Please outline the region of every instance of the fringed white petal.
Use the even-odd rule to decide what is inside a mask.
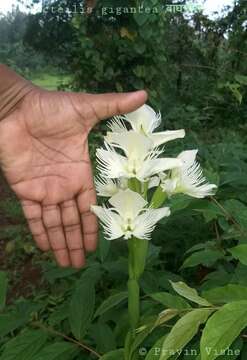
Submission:
[[[109,129],[113,132],[119,133],[123,133],[128,131],[126,124],[126,120],[125,116],[115,116],[108,124]]]
[[[106,235],[107,240],[113,240],[122,237],[124,234],[121,227],[121,220],[120,216],[111,210],[104,207],[99,206],[95,205],[91,205],[91,211],[101,220],[105,235]]]
[[[182,167],[175,169],[172,173],[172,179],[177,179],[177,183],[176,192],[181,192],[196,198],[203,198],[214,194],[217,187],[215,184],[209,184],[206,179],[203,175],[202,170],[199,163],[196,162],[196,157],[198,150],[189,150],[181,153],[178,157],[183,163]]]
[[[112,181],[114,180],[104,178],[96,177],[95,178],[94,182],[96,190],[96,191],[99,196],[107,197],[111,197],[115,194],[116,194],[119,189],[117,182]]]
[[[170,215],[170,210],[167,206],[163,208],[157,209],[150,209],[146,211],[142,214],[137,217],[135,222],[134,225],[135,225],[133,233],[137,238],[142,239],[150,240],[152,231],[153,231],[157,222],[164,217],[166,217]]]
[[[209,184],[206,179],[203,175],[202,170],[199,164],[195,161],[191,166],[187,166],[187,162],[182,168],[182,170],[180,186],[183,190],[184,192],[185,193],[193,197],[199,198],[203,198],[207,196],[213,195],[217,186],[214,184]]]
[[[98,162],[97,168],[100,172],[102,177],[109,178],[116,178],[128,176],[128,174],[126,170],[128,162],[126,158],[117,153],[113,149],[108,146],[107,150],[101,148],[97,149],[96,154],[96,155]]]

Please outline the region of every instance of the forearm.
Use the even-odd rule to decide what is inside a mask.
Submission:
[[[10,113],[15,110],[15,109],[25,96],[28,93],[34,88],[34,85],[17,74],[5,65],[0,64],[0,121],[6,117]]]

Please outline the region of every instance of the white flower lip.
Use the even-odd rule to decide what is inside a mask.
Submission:
[[[91,211],[96,215],[97,215],[102,222],[105,234],[108,240],[113,240],[123,236],[125,240],[133,236],[143,239],[149,240],[152,232],[154,229],[157,222],[162,218],[170,215],[170,209],[166,207],[159,209],[153,209],[147,208],[147,201],[143,199],[141,195],[129,189],[125,190],[121,190],[110,199],[109,202],[114,208],[108,208],[95,205],[91,205]]]

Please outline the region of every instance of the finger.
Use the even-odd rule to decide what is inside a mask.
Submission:
[[[57,261],[60,266],[66,267],[71,265],[69,255],[63,230],[62,224],[62,220],[59,205],[43,205],[43,212],[42,210],[43,221],[47,231],[50,245],[54,252],[55,257]]]
[[[42,220],[42,211],[41,206],[39,203],[31,201],[21,201],[22,208],[25,216],[27,220],[30,230],[37,245],[40,249],[44,251],[48,251],[50,248],[50,246],[47,233]]]
[[[90,210],[90,205],[96,204],[96,193],[94,187],[90,187],[79,194],[78,199],[78,207],[81,215],[81,219],[83,228],[83,240],[85,249],[87,252],[91,252],[95,251],[97,247],[98,233],[98,222],[97,218]]]
[[[79,106],[83,107],[81,113],[85,114],[84,118],[81,120],[85,121],[85,120],[90,122],[89,126],[92,127],[97,124],[101,120],[106,119],[113,116],[127,113],[135,110],[144,104],[147,100],[147,95],[146,91],[141,90],[141,91],[126,93],[119,93],[97,94],[98,95],[90,94],[80,94],[78,98]]]
[[[82,226],[79,213],[76,202],[75,200],[70,200],[62,203],[61,206],[62,219],[63,227],[68,249],[69,249],[69,254],[72,266],[77,268],[81,268],[85,263],[85,259],[83,246],[82,231]]]

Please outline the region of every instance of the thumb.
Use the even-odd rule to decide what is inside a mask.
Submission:
[[[147,100],[148,96],[145,90],[133,92],[127,93],[121,93],[93,94],[80,94],[80,101],[81,111],[87,109],[88,115],[87,117],[90,122],[89,126],[92,127],[102,120],[109,118],[113,116],[127,113],[131,112],[135,110],[144,104]]]

